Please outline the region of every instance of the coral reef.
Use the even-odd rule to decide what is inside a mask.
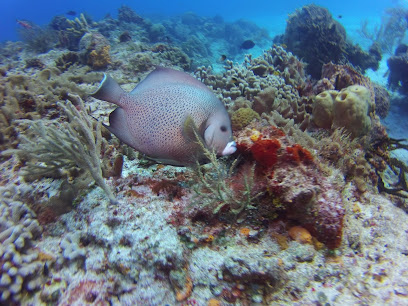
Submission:
[[[313,157],[309,151],[296,144],[292,143],[280,130],[269,126],[264,127],[254,124],[236,134],[238,150],[250,158],[254,159],[258,168],[258,175],[262,175],[262,180],[271,197],[262,199],[258,207],[262,206],[261,211],[274,212],[285,211],[288,217],[306,226],[311,226],[318,240],[325,243],[330,249],[340,246],[344,211],[340,189],[334,178],[326,178],[314,161]],[[279,203],[274,207],[274,203]]]
[[[69,53],[65,53],[56,60],[55,64],[58,69],[62,72],[63,72],[67,71],[70,67],[78,63],[79,63],[79,57],[77,53],[75,52],[67,52]]]
[[[0,259],[1,264],[0,293],[0,300],[2,304],[17,303],[28,293],[32,293],[39,289],[43,283],[43,276],[42,272],[48,260],[42,255],[40,251],[35,249],[34,242],[42,234],[42,229],[37,220],[35,215],[27,205],[13,198],[18,188],[8,190],[2,187],[0,201]],[[50,254],[49,258],[53,258]]]
[[[110,51],[110,46],[108,41],[102,34],[98,33],[90,32],[92,33],[86,33],[81,39],[79,43],[80,56],[84,62],[96,70],[106,68],[111,62],[109,51]]]
[[[363,71],[368,68],[377,69],[381,56],[375,46],[371,48],[369,53],[363,52],[359,46],[354,46],[347,41],[346,32],[344,28],[338,21],[334,20],[328,10],[322,7],[313,4],[305,6],[291,14],[288,20],[286,29],[282,41],[288,46],[288,50],[292,52],[300,58],[304,59],[308,65],[306,71],[315,79],[320,79],[322,65],[331,62],[338,64],[350,62],[354,65],[360,67]]]
[[[393,90],[397,89],[404,93],[404,94],[408,94],[408,45],[400,45],[396,50],[394,55],[387,60],[387,64],[389,69],[388,84]]]
[[[133,9],[128,6],[124,5],[122,5],[118,10],[118,18],[119,22],[131,23],[140,24],[144,24],[145,22],[144,18],[143,18],[136,13]]]
[[[58,39],[60,47],[66,48],[71,51],[77,51],[79,47],[79,43],[84,34],[89,32],[90,28],[87,19],[84,14],[81,13],[79,17],[71,20],[63,16],[55,16],[48,26],[53,29],[57,34]]]
[[[221,75],[214,74],[211,69],[202,67],[198,68],[195,73],[196,77],[214,90],[217,95],[231,111],[241,107],[250,107],[259,114],[265,113],[267,114],[272,113],[278,117],[292,121],[303,130],[308,128],[311,110],[309,99],[300,97],[298,89],[305,85],[305,77],[303,69],[303,63],[290,53],[286,52],[281,46],[274,45],[273,48],[269,49],[261,56],[252,60],[252,56],[247,56],[243,65],[236,65],[227,60],[226,72]],[[259,70],[262,65],[262,72]]]
[[[211,56],[219,57],[213,51],[221,45],[227,55],[231,58],[243,53],[239,46],[247,39],[251,39],[258,45],[266,48],[272,41],[266,30],[260,28],[252,22],[241,20],[232,23],[224,22],[221,17],[207,17],[199,16],[191,12],[188,12],[181,16],[181,21],[177,18],[172,18],[163,22],[167,37],[174,43],[181,46],[182,50],[193,60],[193,68],[211,64],[207,59]]]
[[[369,88],[372,100],[375,104],[375,110],[377,115],[384,119],[387,115],[390,107],[390,96],[387,90],[380,85],[373,82],[350,66],[346,65],[338,65],[331,63],[323,64],[321,78],[314,86],[313,93],[318,94],[326,90],[330,90],[334,89],[339,91],[351,85],[360,85]]]
[[[26,161],[23,176],[27,176],[31,178],[54,175],[59,176],[63,173],[69,173],[73,168],[78,167],[87,170],[94,180],[105,192],[112,203],[116,202],[114,195],[103,179],[100,159],[102,138],[101,133],[101,125],[98,121],[95,128],[92,119],[86,114],[84,105],[80,97],[72,95],[68,97],[77,105],[78,109],[74,106],[70,100],[66,100],[66,104],[59,103],[58,105],[69,119],[69,123],[61,123],[59,128],[57,125],[46,125],[41,120],[29,122],[23,122],[31,127],[33,135],[31,137],[21,136],[22,141],[18,148],[4,151],[2,154],[7,155],[17,154],[21,159]],[[79,108],[83,112],[78,112]]]
[[[381,21],[381,25],[373,28],[369,30],[369,24],[368,20],[363,21],[361,25],[360,34],[365,38],[371,41],[376,44],[381,48],[382,52],[392,53],[395,47],[400,44],[404,37],[408,24],[407,16],[408,10],[401,7],[394,7],[385,9],[384,14]]]
[[[232,129],[235,130],[240,130],[245,127],[254,120],[258,119],[259,121],[260,119],[260,115],[250,108],[240,108],[232,113],[231,118]]]
[[[43,118],[54,119],[60,115],[55,102],[61,98],[66,99],[68,93],[77,94],[84,98],[87,94],[83,84],[95,83],[100,80],[100,76],[94,73],[90,73],[82,68],[73,67],[71,64],[67,71],[63,73],[58,69],[54,67],[49,67],[37,72],[31,77],[20,72],[13,73],[9,73],[0,80],[0,123],[2,139],[0,145],[3,149],[8,148],[12,148],[16,146],[16,136],[18,132],[17,127],[16,119],[36,119]]]
[[[22,40],[27,44],[28,48],[36,52],[40,53],[44,53],[52,49],[56,43],[57,37],[55,31],[51,28],[46,27],[42,27],[33,24],[28,27],[23,27],[19,29],[19,34]]]
[[[388,92],[357,71],[375,65],[381,55],[377,43],[367,52],[340,40],[344,52],[337,63],[321,63],[322,79],[316,82],[306,75],[306,63],[296,57],[285,44],[272,46],[265,31],[246,21],[224,22],[221,17],[203,17],[190,13],[163,19],[152,16],[150,20],[124,6],[120,9],[118,19],[108,16],[94,23],[85,13],[72,20],[59,15],[48,25],[58,37],[58,48],[41,55],[19,42],[0,45],[0,151],[10,154],[1,156],[0,191],[0,304],[11,305],[136,305],[243,305],[300,304],[304,305],[367,304],[404,304],[407,296],[408,237],[402,229],[407,222],[407,166],[389,152],[408,148],[403,141],[388,138],[376,114],[385,117],[389,106]],[[91,70],[106,70],[127,90],[133,88],[156,64],[188,70],[196,68],[195,76],[209,86],[226,105],[232,118],[238,151],[236,155],[217,159],[213,152],[206,151],[209,163],[192,168],[174,167],[149,162],[114,137],[96,121],[113,109],[89,97],[102,75]],[[364,87],[363,94],[367,107],[346,112],[352,118],[364,113],[361,120],[350,126],[339,120],[333,125],[335,114],[333,102],[340,94],[356,96],[350,89]],[[325,33],[326,27],[302,13],[317,13],[332,26],[333,35],[341,39],[341,26],[319,8],[309,6],[297,13],[304,17],[304,27],[312,20]],[[246,55],[243,64],[233,62],[244,57],[243,52],[259,53],[262,48],[266,50],[260,57]],[[254,40],[254,49],[244,51],[239,47],[247,39]],[[94,187],[89,168],[104,189]],[[406,53],[406,47],[400,46],[398,56]],[[27,169],[42,174],[27,176]],[[289,17],[298,27],[303,24]],[[352,137],[367,129],[367,134]],[[313,118],[319,104],[319,115]]]

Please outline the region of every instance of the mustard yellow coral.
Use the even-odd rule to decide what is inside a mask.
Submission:
[[[260,119],[260,117],[258,113],[257,113],[253,110],[249,108],[241,108],[232,113],[231,118],[232,128],[235,130],[240,130],[247,126],[250,123],[255,119]]]
[[[106,46],[102,47],[99,51],[95,50],[91,51],[88,57],[88,65],[95,69],[101,69],[107,67],[111,62],[110,53],[109,55],[110,48],[109,44]]]

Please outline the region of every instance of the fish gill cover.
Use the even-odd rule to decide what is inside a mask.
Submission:
[[[205,17],[194,12],[163,18],[149,18],[125,5],[119,8],[117,15],[95,20],[89,14],[73,8],[65,9],[42,26],[20,17],[18,24],[22,40],[3,44],[0,49],[0,162],[3,170],[0,177],[0,304],[81,304],[200,305],[297,303],[302,304],[387,303],[404,304],[407,294],[407,237],[404,229],[407,223],[407,166],[400,152],[408,149],[403,137],[390,138],[404,123],[395,124],[396,113],[404,114],[406,98],[404,67],[408,47],[403,43],[406,26],[406,8],[386,10],[377,30],[368,21],[361,24],[359,44],[352,42],[342,23],[350,16],[341,10],[342,18],[333,17],[328,9],[315,5],[307,5],[291,12],[278,36],[272,38],[266,30],[249,21],[225,21],[221,16]],[[125,92],[130,92],[158,66],[185,71],[184,77],[173,80],[184,86],[191,81],[213,93],[231,117],[236,153],[219,158],[200,133],[206,128],[191,116],[180,126],[206,157],[208,164],[193,163],[191,167],[175,167],[154,162],[120,141],[106,129],[108,114],[116,107],[91,97],[105,73],[115,79]],[[389,64],[388,82],[385,78],[372,79],[373,69],[383,70]],[[129,98],[115,86],[104,97]],[[160,136],[171,140],[173,130],[162,127]],[[149,94],[150,87],[142,82],[143,93]],[[140,107],[136,94],[131,107]]]

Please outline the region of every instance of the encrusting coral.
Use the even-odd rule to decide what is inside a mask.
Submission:
[[[309,230],[312,235],[332,249],[339,247],[341,243],[343,220],[345,212],[341,192],[344,181],[335,171],[327,178],[327,169],[320,166],[311,152],[300,145],[295,143],[281,129],[268,125],[265,121],[252,123],[242,130],[234,133],[237,144],[237,150],[242,154],[241,162],[236,161],[229,167],[221,161],[210,159],[212,167],[207,169],[204,176],[204,168],[198,168],[199,183],[194,187],[201,204],[196,210],[207,213],[209,208],[213,214],[230,214],[236,215],[247,214],[258,220],[272,220],[278,216],[295,221]]]
[[[81,39],[79,44],[80,48],[80,55],[83,61],[94,69],[102,69],[107,67],[111,62],[111,58],[109,52],[111,48],[109,42],[102,34],[98,33],[91,32],[85,34]]]

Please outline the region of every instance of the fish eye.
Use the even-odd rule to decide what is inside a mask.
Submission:
[[[227,131],[227,127],[223,125],[223,126],[220,127],[220,129],[222,132],[226,132]]]

